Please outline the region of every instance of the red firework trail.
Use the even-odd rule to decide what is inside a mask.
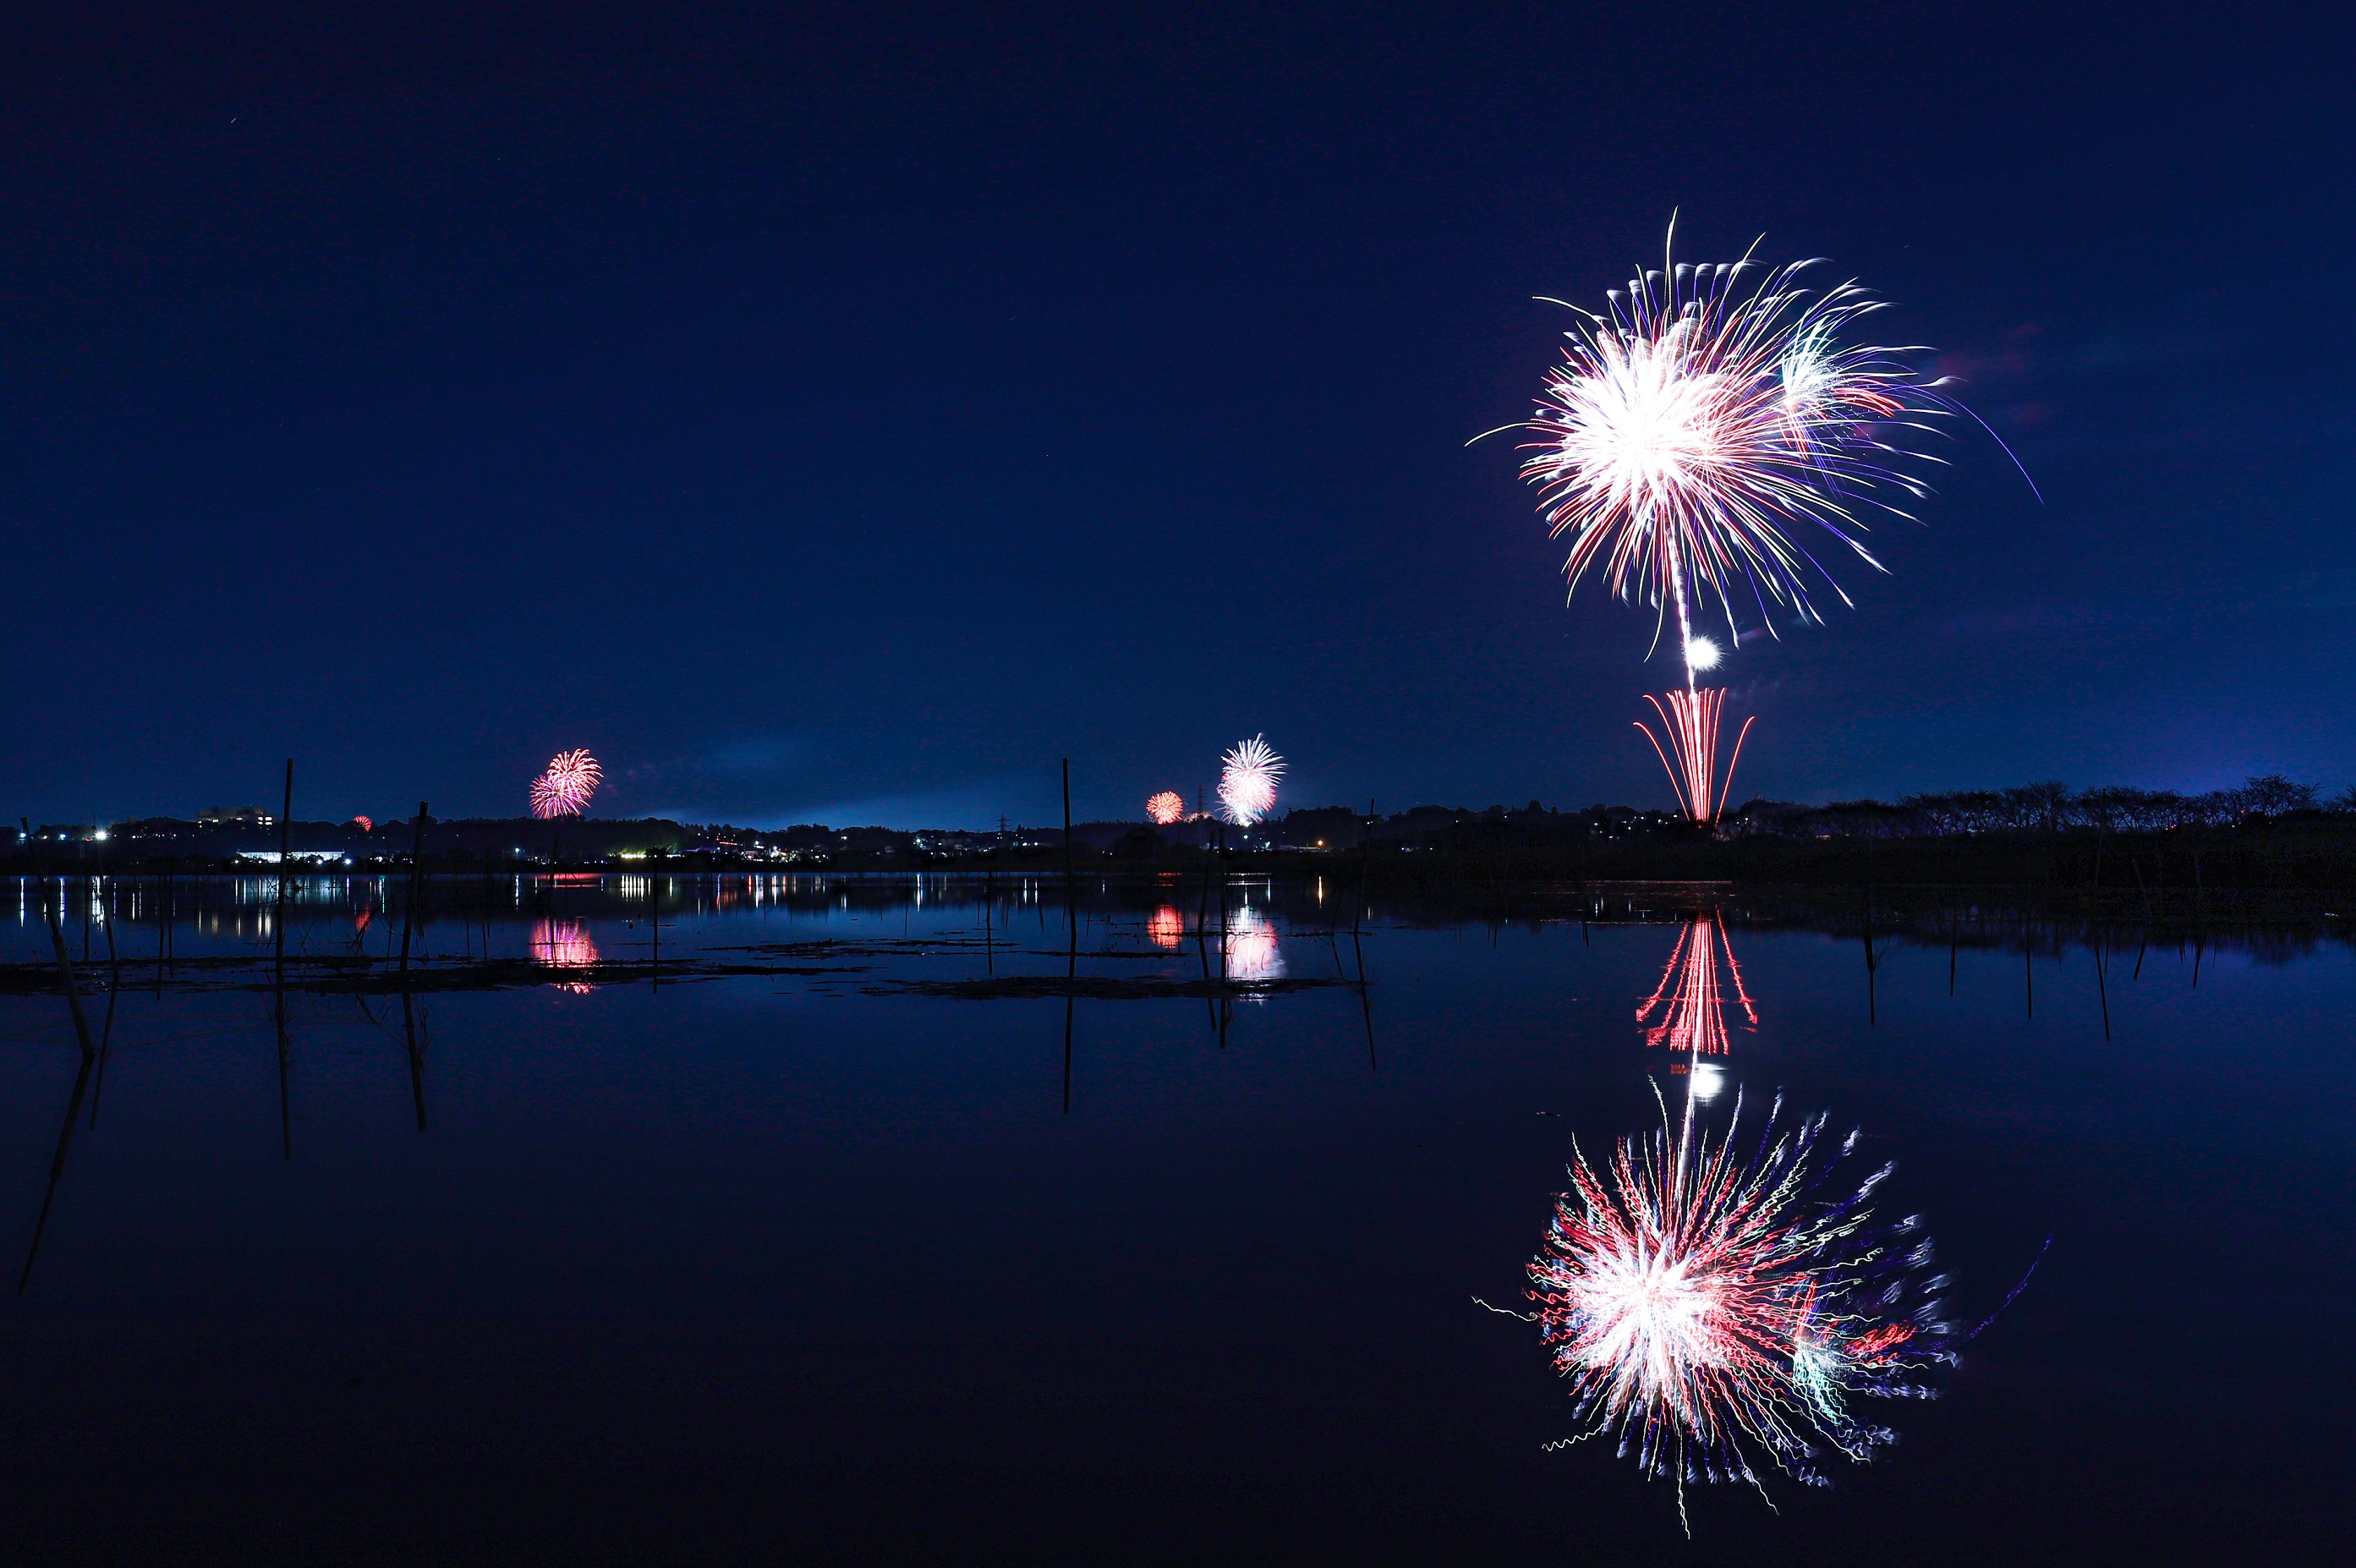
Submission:
[[[1637,1010],[1636,1020],[1646,1026],[1647,1047],[1665,1047],[1694,1057],[1726,1054],[1730,1048],[1727,1012],[1717,971],[1720,948],[1735,1000],[1751,1026],[1758,1025],[1757,1009],[1743,989],[1741,977],[1718,915],[1713,911],[1692,918],[1685,926],[1656,990]]]

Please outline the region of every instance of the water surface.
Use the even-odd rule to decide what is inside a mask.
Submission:
[[[331,878],[262,878],[1,885],[0,1205],[13,1295],[0,1321],[0,1466],[17,1561],[1028,1561],[2220,1562],[2314,1548],[2346,1524],[2351,972],[2331,930],[2140,947],[2136,933],[2005,923],[1876,931],[1870,988],[1856,909],[1771,924],[1701,890],[1531,896],[1497,921],[1404,903],[1352,908],[1337,884],[1171,879],[1086,886],[1070,927],[1055,882],[672,876],[436,881],[400,984],[401,884]],[[1570,1153],[1653,1124],[1697,1081],[1709,1116],[1772,1098],[1862,1129],[1865,1152],[1897,1163],[1881,1202],[1927,1218],[1960,1319],[1991,1312],[2052,1237],[2029,1290],[1965,1352],[1936,1401],[1891,1409],[1896,1447],[1824,1488],[1688,1486],[1685,1503],[1600,1443],[1546,1448],[1580,1429],[1531,1326],[1473,1304],[1515,1305]],[[56,897],[99,1057],[87,1071],[56,976],[42,899]],[[1699,918],[1717,993],[1678,1004]]]

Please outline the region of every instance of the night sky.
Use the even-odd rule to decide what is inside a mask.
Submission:
[[[1067,754],[1081,816],[1137,815],[1148,791],[1212,782],[1220,748],[1262,730],[1293,765],[1285,803],[1670,803],[1632,720],[1676,668],[1646,653],[1651,614],[1564,585],[1509,440],[1465,441],[1526,413],[1566,320],[1537,294],[1590,303],[1658,253],[1673,209],[1686,259],[1823,256],[1894,302],[1879,333],[1926,345],[2037,479],[2042,506],[1989,435],[1959,432],[1921,525],[1877,525],[1887,577],[1847,564],[1824,625],[1744,645],[1721,672],[1759,722],[1736,793],[1815,800],[2031,780],[2207,789],[2274,769],[2336,789],[2356,779],[2350,499],[2351,40],[2276,9],[1482,5],[1389,16],[1364,7],[462,5],[18,9],[0,49],[1,814],[69,822],[273,800],[282,758],[296,757],[298,816],[513,814],[552,751],[585,745],[610,768],[596,814],[960,825],[1050,818]]]

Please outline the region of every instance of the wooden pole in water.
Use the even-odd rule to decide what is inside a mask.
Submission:
[[[281,847],[277,868],[273,979],[274,1010],[281,1093],[283,1156],[291,1160],[290,1045],[287,1024],[284,971],[285,942],[291,877],[291,802],[293,759],[286,760],[281,819]]]
[[[409,967],[412,932],[416,923],[417,907],[420,893],[423,832],[429,808],[427,801],[421,800],[414,824],[412,845],[412,858],[401,940],[400,970],[405,978]]]
[[[91,1107],[89,1125],[91,1131],[95,1130],[106,1065],[111,1056],[111,1039],[117,998],[122,989],[121,960],[112,933],[113,922],[111,910],[107,928],[110,966],[110,985],[108,1004],[100,1036],[97,1075],[92,1086]]]
[[[276,963],[283,972],[284,950],[284,918],[288,898],[291,840],[291,797],[294,763],[290,757],[285,765],[281,822],[281,842],[276,890]]]
[[[1878,966],[1874,949],[1871,918],[1871,893],[1869,887],[1866,896],[1863,930],[1863,944],[1865,963],[1869,981],[1869,1026],[1877,1026],[1876,972]]]
[[[1064,837],[1067,896],[1067,914],[1071,908],[1071,892],[1075,875],[1070,797],[1069,758],[1062,758],[1062,786]]]
[[[1069,1114],[1073,1053],[1074,987],[1076,972],[1076,887],[1070,800],[1069,759],[1062,758],[1062,782],[1068,945],[1066,1003],[1063,1084],[1063,1113]]]
[[[2108,1015],[2105,979],[2105,959],[2100,929],[2098,925],[2093,935],[2092,945],[2104,1038],[2107,1043],[2111,1038],[2111,1027]]]
[[[85,1058],[94,1058],[95,1052],[63,930],[57,901],[44,898],[54,955],[59,966],[72,1020],[81,1051]]]
[[[1372,832],[1376,818],[1376,798],[1370,797],[1368,814],[1362,829],[1361,855],[1361,883],[1353,922],[1354,940],[1358,931],[1361,918],[1366,908],[1369,897],[1371,844]]]
[[[428,1130],[426,1109],[423,1087],[423,1050],[419,1044],[411,994],[404,981],[402,992],[406,1052],[410,1065],[414,1109],[418,1131],[422,1133]]]

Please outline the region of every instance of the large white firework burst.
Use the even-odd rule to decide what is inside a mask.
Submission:
[[[1795,522],[1816,525],[1878,570],[1858,536],[1867,507],[1905,516],[1892,501],[1926,493],[1908,467],[1923,459],[1901,439],[1953,407],[1900,358],[1920,350],[1845,344],[1849,328],[1883,306],[1852,282],[1816,291],[1798,281],[1810,261],[1772,268],[1748,256],[1730,263],[1687,265],[1668,260],[1608,294],[1605,311],[1581,315],[1526,428],[1534,435],[1523,468],[1556,535],[1571,541],[1565,569],[1571,587],[1599,564],[1613,594],[1647,603],[1674,626],[1691,672],[1708,665],[1691,625],[1704,597],[1714,601],[1732,632],[1738,596],[1751,598],[1764,619],[1772,602],[1811,619],[1810,577],[1839,586],[1789,529]]]
[[[1248,827],[1269,815],[1274,807],[1278,785],[1284,772],[1284,762],[1266,743],[1261,735],[1241,742],[1224,755],[1218,794],[1227,822]]]

